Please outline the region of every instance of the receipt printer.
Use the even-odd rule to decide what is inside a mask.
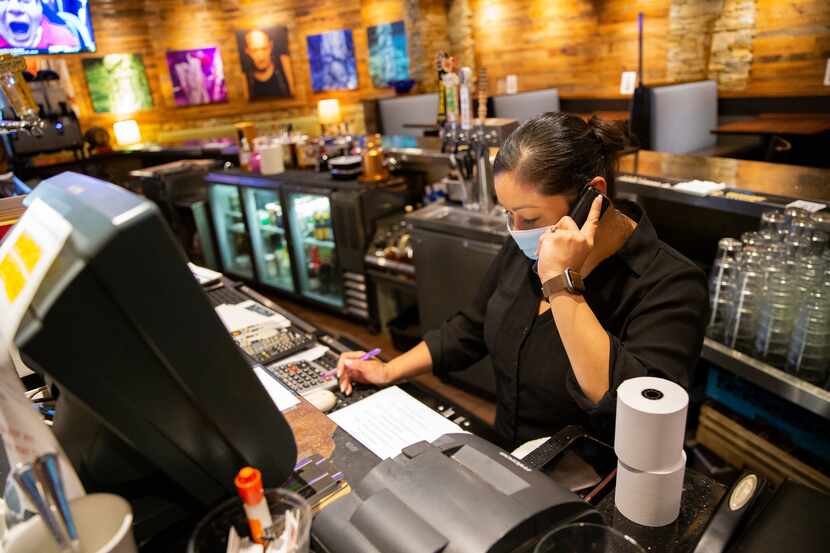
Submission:
[[[532,469],[489,442],[469,434],[448,434],[431,443],[420,442],[407,447],[396,457],[381,462],[361,481],[352,487],[354,492],[325,508],[315,519],[311,531],[321,550],[331,553],[491,553],[513,551],[532,542],[554,527],[576,521],[602,523],[601,517],[590,505],[540,472]]]

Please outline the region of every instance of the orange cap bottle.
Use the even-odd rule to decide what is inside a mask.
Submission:
[[[269,509],[264,494],[261,472],[253,467],[243,467],[238,473],[234,481],[237,490],[242,500],[248,521],[252,540],[261,544],[265,542],[264,537],[273,524]]]

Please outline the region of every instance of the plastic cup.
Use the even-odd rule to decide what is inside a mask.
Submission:
[[[310,545],[310,530],[312,519],[311,509],[307,501],[295,493],[281,488],[274,488],[264,491],[273,522],[271,533],[275,538],[268,550],[283,553],[308,553]],[[240,537],[250,536],[246,517],[240,498],[234,497],[221,504],[203,518],[194,531],[187,548],[187,553],[225,553],[230,526],[233,526]]]
[[[645,553],[644,549],[632,538],[608,526],[590,523],[575,523],[562,526],[552,531],[543,537],[534,549],[534,553]]]

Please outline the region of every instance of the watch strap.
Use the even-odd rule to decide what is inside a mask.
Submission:
[[[542,291],[545,298],[549,298],[553,295],[564,290],[572,294],[579,295],[583,294],[585,288],[580,274],[567,267],[563,273],[546,281],[542,286]]]

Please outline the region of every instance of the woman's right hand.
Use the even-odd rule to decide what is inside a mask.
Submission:
[[[347,395],[352,394],[352,383],[355,382],[383,386],[389,383],[390,378],[387,364],[376,358],[374,359],[363,361],[359,359],[367,353],[363,351],[341,353],[337,366],[337,374],[340,390]]]

